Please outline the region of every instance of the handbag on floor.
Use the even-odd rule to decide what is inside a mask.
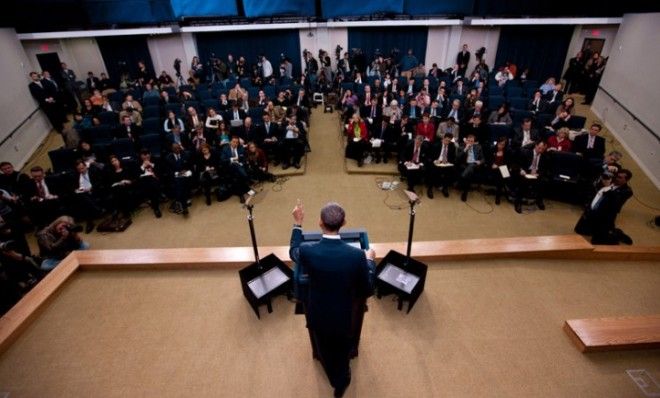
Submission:
[[[126,230],[132,223],[132,219],[128,217],[118,216],[110,216],[102,221],[97,227],[97,231],[102,232],[122,232]]]

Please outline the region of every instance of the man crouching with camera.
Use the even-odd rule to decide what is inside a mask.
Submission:
[[[74,250],[85,250],[90,247],[88,243],[82,240],[79,234],[83,230],[82,226],[76,225],[71,217],[67,216],[61,216],[46,227],[37,233],[37,240],[40,251],[40,255],[43,259],[40,269],[48,271],[56,267],[68,254]]]

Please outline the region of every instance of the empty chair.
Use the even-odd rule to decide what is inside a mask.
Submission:
[[[87,139],[96,146],[96,145],[104,143],[108,143],[113,140],[112,127],[108,125],[100,125],[84,130],[83,135],[85,139]]]
[[[524,93],[527,97],[531,97],[535,90],[539,88],[539,85],[537,81],[533,80],[526,80],[522,85]]]
[[[249,87],[248,89],[247,87],[248,96],[249,98],[253,98],[253,99],[258,97],[259,88],[257,87]]]
[[[209,112],[208,111],[209,108],[213,108],[217,110],[219,106],[219,100],[215,99],[207,99],[201,102],[205,112]]]
[[[354,84],[355,90],[355,94],[359,96],[363,94],[364,94],[364,84],[356,84],[358,83]]]
[[[499,137],[503,137],[512,138],[513,136],[513,130],[511,126],[505,125],[497,125],[489,124],[488,129],[490,133],[491,141],[496,142]]]
[[[117,124],[118,124],[119,120],[118,114],[114,112],[106,111],[98,113],[98,117],[100,122],[105,125],[113,126]]]
[[[109,97],[109,100],[112,102],[118,103],[122,103],[124,99],[124,93],[120,91],[116,91],[112,93],[111,93]]]
[[[527,105],[527,101],[528,102],[526,98],[516,97],[508,97],[508,101],[511,109],[520,110],[526,110]]]
[[[172,104],[167,104],[165,107],[165,112],[174,111],[177,116],[180,117],[183,115],[182,105],[177,103],[170,103]]]
[[[161,116],[161,111],[160,107],[156,105],[157,106],[146,106],[143,110],[143,115],[142,113],[143,118],[157,118]]]
[[[512,85],[507,84],[506,89],[506,94],[508,98],[518,97],[522,97],[523,90],[522,87],[518,86]]]
[[[77,156],[76,152],[72,149],[62,148],[54,150],[47,152],[52,165],[53,171],[57,173],[72,171],[74,167]]]
[[[248,116],[250,116],[254,124],[260,124],[262,123],[262,119],[264,108],[262,107],[251,107],[248,112]]]
[[[586,117],[574,115],[572,115],[570,119],[568,121],[568,125],[569,129],[574,130],[581,130],[584,128],[586,121]]]
[[[154,118],[150,118],[144,119],[142,125],[144,132],[144,134],[159,134],[163,127],[163,123],[162,123],[160,118],[156,117]]]
[[[164,89],[168,92],[168,95],[173,98],[176,97],[177,93],[175,88],[170,86],[169,86]]]
[[[490,95],[488,99],[488,108],[491,109],[497,109],[505,102],[505,98],[502,96],[494,95]]]
[[[252,83],[250,79],[248,78],[242,78],[241,77],[240,82],[241,87],[246,88],[252,87]]]
[[[113,141],[111,145],[112,153],[119,157],[120,159],[129,158],[136,158],[134,142],[128,138],[120,138]]]
[[[550,126],[551,123],[554,118],[554,115],[550,114],[537,114],[535,120],[535,124],[539,131],[547,126]]]
[[[489,95],[499,96],[503,96],[504,94],[504,92],[502,88],[497,85],[489,85],[488,87],[488,91]]]
[[[271,99],[276,98],[278,93],[277,92],[277,88],[274,86],[268,85],[263,88],[263,89],[267,97]]]
[[[354,83],[352,82],[344,82],[342,83],[341,84],[341,89],[342,93],[346,91],[347,90],[354,90]]]
[[[144,134],[140,139],[141,148],[145,148],[149,150],[153,157],[158,158],[161,156],[162,150],[162,139],[160,134]]]
[[[160,102],[160,97],[151,96],[147,96],[149,97],[144,98],[142,104],[145,108],[151,106],[159,106]]]
[[[571,152],[557,151],[549,151],[550,159],[550,174],[552,179],[556,181],[575,183],[579,180],[580,172],[584,166],[584,161],[581,156]]]
[[[196,109],[198,113],[202,111],[201,110],[199,102],[197,101],[191,100],[189,100],[184,102],[184,108],[187,112],[187,108],[192,107]]]
[[[204,88],[198,88],[196,95],[199,101],[202,101],[207,99],[211,99],[212,97],[211,93],[208,89]]]

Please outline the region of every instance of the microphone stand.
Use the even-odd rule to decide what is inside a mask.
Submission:
[[[404,268],[408,266],[411,256],[412,243],[414,226],[415,216],[416,215],[415,206],[420,203],[419,197],[413,192],[408,191],[404,191],[407,196],[408,196],[410,208],[410,213],[409,211],[410,218],[408,236],[406,257],[403,264]]]
[[[252,244],[254,252],[255,260],[257,267],[261,272],[262,268],[258,252],[258,247],[257,247],[255,230],[254,225],[253,209],[254,205],[250,203],[246,203],[245,206],[248,210],[248,214],[247,218],[249,225]]]

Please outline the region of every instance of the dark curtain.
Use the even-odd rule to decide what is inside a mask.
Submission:
[[[243,0],[243,4],[246,17],[250,18],[259,17],[267,17],[275,15],[287,15],[310,16],[316,16],[315,1],[305,0]]]
[[[153,74],[154,68],[147,44],[147,40],[146,36],[118,36],[114,37],[100,37],[96,39],[104,61],[110,79],[117,84],[122,74],[126,70],[133,78],[136,76],[138,68],[138,61],[144,61],[147,69]]]
[[[230,52],[237,61],[239,56],[244,56],[250,67],[257,63],[259,54],[264,54],[271,63],[275,72],[279,71],[280,58],[282,54],[289,58],[293,66],[293,73],[295,77],[301,74],[301,53],[298,30],[260,30],[256,31],[220,32],[196,34],[198,53],[202,61],[206,63],[213,54],[225,61]]]
[[[341,0],[321,0],[322,14],[324,18],[332,18],[346,16],[355,16],[368,15],[380,13],[386,13],[399,14],[403,13],[403,0],[391,0],[369,1]]]
[[[411,15],[471,15],[473,10],[475,0],[445,0],[441,1],[435,0],[404,0],[404,8],[403,13]]]
[[[230,16],[237,16],[238,12],[236,0],[214,1],[186,0],[171,0],[171,4],[175,18],[190,17],[207,17]]]
[[[174,19],[171,6],[169,0],[84,0],[87,13],[92,24],[108,25],[111,24],[129,24],[156,23],[170,21]]]
[[[560,78],[565,59],[573,32],[574,26],[503,26],[501,30],[494,70],[504,65],[507,61],[516,64],[519,73],[527,67],[530,71],[530,78],[541,82],[551,76]]]
[[[39,32],[53,30],[67,30],[72,28],[86,28],[89,24],[88,19],[84,12],[80,13],[80,0],[11,0],[7,3],[3,2],[2,18],[2,26],[12,26],[16,28],[17,32]]]
[[[390,55],[393,49],[398,49],[399,51],[396,61],[399,62],[402,56],[406,54],[408,49],[412,49],[413,53],[420,63],[424,63],[427,44],[428,32],[427,27],[379,27],[375,28],[348,28],[348,45],[349,49],[360,48],[366,56],[368,61],[370,62],[377,50],[386,56]]]

